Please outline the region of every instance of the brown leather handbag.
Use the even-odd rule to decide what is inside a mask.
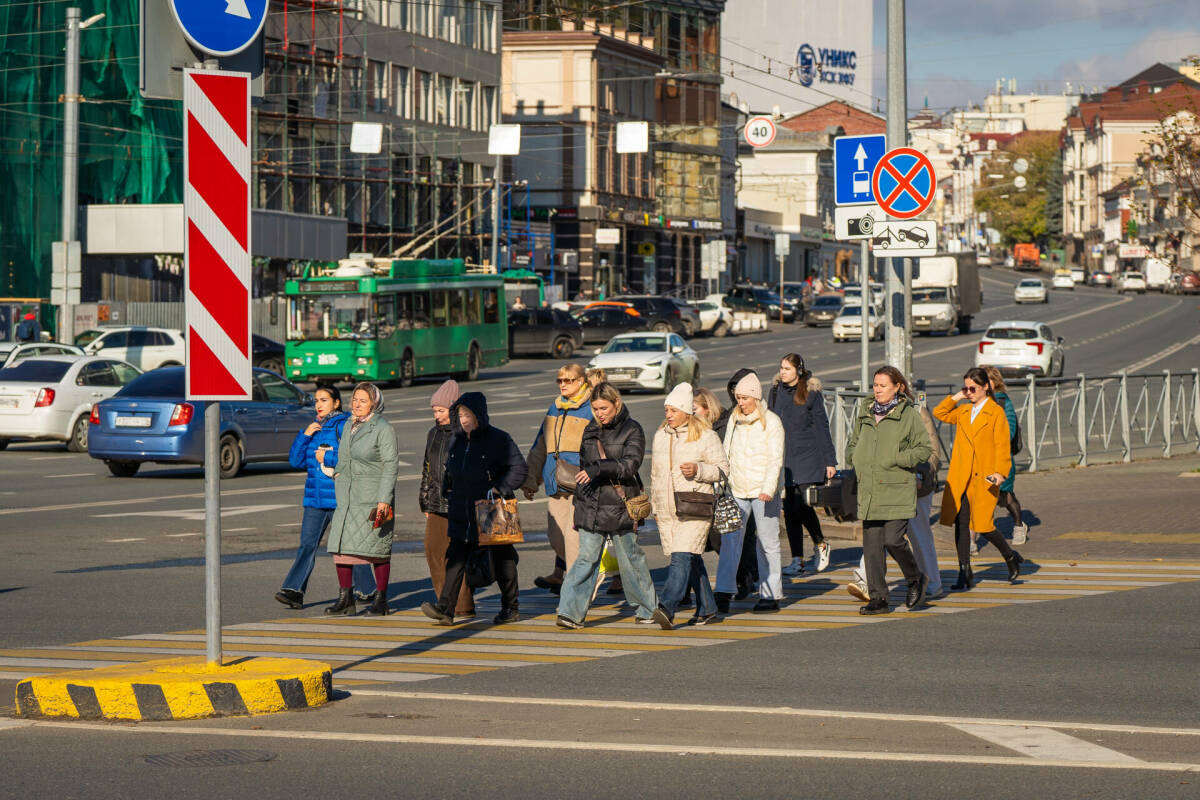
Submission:
[[[513,544],[525,542],[516,499],[506,499],[495,495],[490,490],[486,499],[475,501],[475,509],[478,532],[478,545],[483,546]]]
[[[673,497],[675,508],[675,517],[681,521],[700,521],[711,522],[713,518],[714,502],[714,494],[695,491],[673,491]],[[674,440],[673,437],[669,451],[669,477],[673,482],[673,462]]]
[[[611,484],[624,504],[627,512],[633,522],[634,530],[637,530],[638,524],[650,516],[652,508],[649,498],[643,491],[633,498],[629,498],[620,483],[614,480]],[[608,458],[602,442],[597,439],[598,453],[603,460]]]

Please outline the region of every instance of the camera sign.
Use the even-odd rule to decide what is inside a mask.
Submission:
[[[887,215],[879,205],[860,205],[858,206],[840,206],[835,208],[835,238],[842,240],[870,239],[877,228],[887,222]]]

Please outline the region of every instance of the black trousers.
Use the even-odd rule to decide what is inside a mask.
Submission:
[[[743,541],[743,545],[736,578],[739,589],[747,588],[751,591],[756,591],[759,582],[756,540],[756,523],[754,517],[752,513],[748,517]]]
[[[451,538],[446,553],[445,579],[438,602],[438,609],[449,616],[454,614],[460,590],[465,578],[468,559],[470,555],[480,545]],[[503,609],[518,609],[517,551],[513,545],[491,546],[493,565],[500,593]]]
[[[960,508],[955,520],[955,541],[959,564],[965,565],[970,563],[970,546],[971,542],[970,519],[970,503],[964,489],[964,493],[960,500]],[[1013,550],[1005,539],[994,528],[990,531],[980,532],[990,543],[994,545],[1006,561],[1010,560]]]
[[[888,602],[888,589],[886,579],[886,556],[890,555],[898,564],[905,578],[910,584],[920,580],[921,574],[907,540],[909,520],[864,520],[863,525],[863,550],[869,597],[872,602]]]
[[[804,485],[787,485],[783,497],[783,514],[790,551],[793,557],[803,558],[804,544],[804,531],[807,531],[815,546],[825,542],[816,510],[804,502]]]

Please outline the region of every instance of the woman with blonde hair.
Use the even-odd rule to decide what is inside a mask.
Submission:
[[[725,414],[719,400],[711,390],[703,387],[693,389],[693,398],[696,415],[706,421],[716,431],[718,422]],[[718,436],[722,435],[724,431],[719,431]]]
[[[706,625],[716,617],[716,605],[702,556],[712,522],[713,485],[718,481],[722,472],[728,472],[728,460],[719,439],[705,420],[695,415],[693,388],[689,383],[681,383],[673,389],[664,401],[665,420],[655,434],[652,450],[652,503],[663,548],[671,560],[667,579],[653,617],[663,629],[672,629],[674,614],[689,583],[697,598],[697,612],[689,624]]]
[[[578,553],[579,539],[573,523],[575,478],[580,466],[580,449],[584,430],[593,419],[590,403],[591,388],[584,368],[577,363],[562,365],[557,372],[558,395],[551,403],[527,457],[528,473],[522,489],[526,499],[532,500],[540,484],[544,485],[548,500],[547,508],[548,538],[556,557],[554,570],[550,575],[535,577],[534,584],[558,595],[563,578]]]
[[[587,381],[593,390],[600,384],[607,382],[607,372],[602,368],[587,368],[585,375]]]
[[[1028,536],[1028,526],[1022,523],[1022,509],[1014,490],[1016,469],[1016,464],[1014,459],[1005,479],[1000,485],[999,504],[1004,506],[1011,516],[1013,523],[1012,543],[1016,545],[1025,544]],[[986,368],[995,401],[1003,407],[1010,427],[1010,452],[1014,452],[1019,425],[1014,406],[1007,392],[1007,388],[1002,376],[997,368],[990,366]]]

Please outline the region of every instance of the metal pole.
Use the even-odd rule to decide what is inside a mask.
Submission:
[[[1171,389],[1171,370],[1164,370],[1163,409],[1163,427],[1164,443],[1163,458],[1170,458],[1172,450],[1171,443],[1172,428]]]
[[[780,322],[783,323],[784,319],[784,273],[786,254],[781,253],[778,257],[779,265],[779,296]]]
[[[862,314],[860,357],[860,391],[869,393],[869,349],[870,333],[868,332],[872,302],[870,285],[869,253],[867,240],[860,241],[860,279],[862,303]],[[911,381],[912,375],[905,376]]]
[[[1086,376],[1082,373],[1078,373],[1078,394],[1076,406],[1077,414],[1076,427],[1080,450],[1079,466],[1088,466],[1088,453],[1087,442],[1088,428],[1086,416],[1087,411],[1086,398]]]
[[[80,18],[81,12],[78,7],[66,8],[66,37],[63,105],[64,115],[61,214],[61,241],[66,242],[76,241],[78,209],[77,173],[78,165],[79,61]],[[66,247],[63,253],[61,281],[62,301],[56,316],[56,340],[61,341],[65,339],[67,310],[70,303],[69,277],[71,270],[70,248]]]
[[[1036,425],[1036,412],[1037,404],[1036,383],[1035,376],[1031,375],[1027,377],[1028,407],[1027,432],[1024,437],[1031,455],[1031,461],[1028,471],[1032,473],[1038,471],[1039,461],[1038,457],[1039,449],[1039,438]]]
[[[205,533],[206,658],[210,665],[220,665],[222,658],[221,627],[221,540],[219,439],[220,429],[220,402],[211,401],[206,404],[204,413]]]
[[[1121,429],[1123,448],[1123,463],[1129,463],[1132,459],[1132,439],[1127,392],[1127,375],[1123,371],[1120,375],[1120,407]]]
[[[492,209],[493,216],[492,235],[491,262],[496,273],[500,273],[499,262],[500,211],[501,205],[501,190],[502,156],[497,154],[494,172],[494,181]]]
[[[888,0],[887,15],[887,145],[889,149],[905,146],[907,142],[906,64],[905,21],[905,0]],[[886,361],[911,377],[912,368],[910,299],[911,295],[911,267],[907,260],[892,258],[887,272],[888,318],[886,348]]]

